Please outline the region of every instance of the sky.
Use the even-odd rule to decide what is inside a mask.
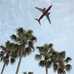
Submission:
[[[37,45],[43,45],[45,43],[52,43],[54,44],[54,48],[59,51],[65,50],[67,55],[68,56],[72,57],[72,63],[71,61],[72,66],[72,70],[69,72],[67,73],[69,74],[73,74],[74,72],[74,56],[73,58],[74,54],[74,0],[0,0],[0,44],[4,44],[4,42],[8,41],[6,40],[10,40],[10,35],[14,34],[15,33],[17,28],[22,27],[27,30],[30,29],[32,29],[34,31],[34,35],[36,36],[38,40]],[[36,61],[34,55],[35,57],[36,52],[22,59],[21,65],[20,67],[19,74],[23,74],[21,73],[27,71],[33,71],[34,73],[35,74],[45,74],[45,69],[40,67],[38,64],[38,61]],[[53,5],[51,11],[50,9],[51,14],[49,15],[51,20],[51,24],[50,25],[48,21],[45,16],[41,21],[41,25],[42,23],[41,27],[35,19],[36,18],[38,18],[42,13],[34,8],[37,6],[43,8],[48,8],[49,5],[53,4],[51,5]],[[4,74],[15,74],[16,69],[18,61],[18,58],[17,60],[14,64],[14,65],[9,64],[5,69],[4,72]],[[54,73],[52,68],[50,69],[49,70],[49,74],[55,74],[55,71]],[[1,70],[3,63],[0,63],[0,70]]]

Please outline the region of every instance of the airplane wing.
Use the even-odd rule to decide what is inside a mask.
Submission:
[[[51,24],[51,21],[48,14],[47,16],[46,16],[50,24]]]
[[[43,12],[43,9],[36,7],[35,8],[37,9],[42,12]]]

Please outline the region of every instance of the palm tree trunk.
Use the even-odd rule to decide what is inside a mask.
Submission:
[[[23,53],[22,49],[20,52],[19,59],[18,66],[17,64],[16,74],[18,74],[21,62],[22,58],[22,51]]]
[[[1,72],[1,74],[3,74],[4,69],[6,64],[4,62]]]
[[[46,69],[46,74],[48,74],[48,69],[46,64],[45,71]]]
[[[19,59],[18,66],[17,64],[16,74],[18,74],[21,62],[22,58],[22,56],[20,56]]]
[[[22,46],[21,48],[22,50],[20,52],[19,60],[16,71],[16,74],[18,74],[21,62],[23,53],[24,48]]]

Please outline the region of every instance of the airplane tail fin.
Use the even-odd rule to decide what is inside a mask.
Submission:
[[[40,20],[36,18],[35,20],[37,20],[40,25],[41,25],[41,24]]]

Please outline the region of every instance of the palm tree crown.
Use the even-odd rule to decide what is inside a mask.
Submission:
[[[48,74],[48,68],[51,67],[52,62],[51,55],[52,57],[53,47],[52,49],[53,45],[54,44],[49,43],[51,44],[45,44],[44,46],[38,47],[37,47],[39,51],[39,54],[36,54],[36,59],[39,59],[40,60],[39,65],[43,67],[45,67],[46,73],[47,74]]]
[[[11,37],[11,38],[13,41],[14,48],[13,49],[15,48],[15,52],[13,52],[12,56],[14,56],[14,55],[20,58],[19,59],[19,60],[16,72],[16,74],[18,74],[19,68],[21,61],[22,57],[27,55],[31,53],[33,48],[34,51],[34,43],[37,39],[36,38],[33,34],[32,30],[25,31],[23,28],[19,28],[19,30],[18,28],[16,34],[13,34]]]
[[[71,59],[70,57],[66,57],[66,55],[65,51],[61,51],[63,52],[59,52],[55,57],[56,58],[54,62],[53,63],[53,68],[55,72],[56,70],[58,74],[66,74],[66,71],[70,71],[72,67],[70,63],[68,63],[72,60]]]
[[[8,40],[5,44],[5,46],[2,46],[1,44],[0,49],[1,47],[0,51],[1,49],[0,54],[0,60],[3,61],[4,64],[2,69],[1,74],[3,74],[4,69],[6,65],[8,65],[9,62],[11,58],[10,55],[12,54],[10,49],[11,45],[9,41]]]
[[[66,55],[65,51],[59,52],[54,50],[53,48],[53,44],[51,42],[50,44],[46,44],[42,46],[36,48],[40,49],[39,50],[39,54],[38,55],[37,53],[35,58],[39,60],[40,60],[39,63],[40,66],[45,67],[46,71],[46,74],[48,74],[48,68],[52,66],[53,66],[53,70],[57,72],[59,74],[64,74],[67,72],[65,71],[70,71],[72,67],[71,68],[71,64],[69,64],[69,61],[71,61],[71,58],[70,57],[66,57]]]

